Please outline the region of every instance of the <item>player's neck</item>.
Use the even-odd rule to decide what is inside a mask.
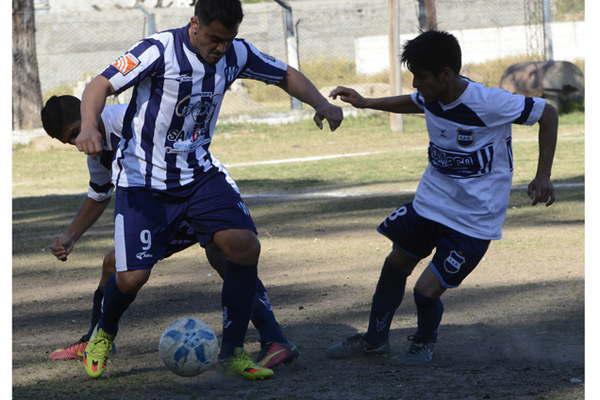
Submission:
[[[452,103],[458,99],[463,93],[466,89],[468,85],[467,81],[457,76],[452,82],[449,86],[447,91],[440,96],[439,101],[443,104],[448,104]]]

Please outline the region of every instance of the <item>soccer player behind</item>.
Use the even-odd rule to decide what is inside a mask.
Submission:
[[[105,210],[110,200],[114,188],[111,182],[114,153],[122,134],[122,127],[127,105],[107,105],[102,111],[99,122],[99,129],[102,134],[102,153],[97,156],[87,156],[87,166],[90,178],[87,196],[69,225],[64,231],[55,237],[50,247],[52,254],[61,261],[66,261],[80,237],[95,223]],[[257,293],[254,303],[251,320],[260,335],[261,350],[257,358],[257,364],[270,368],[292,361],[300,355],[295,345],[286,339],[274,315],[267,292],[261,281],[257,278]],[[47,134],[63,143],[73,145],[81,127],[80,100],[72,95],[51,96],[44,106],[41,112],[42,125]],[[105,282],[115,273],[115,252],[113,248],[103,258],[101,277],[97,288],[94,293],[89,329],[79,340],[63,348],[53,351],[50,355],[51,360],[66,360],[82,358],[84,350],[99,320]],[[168,243],[165,258],[198,243],[194,232],[186,221],[181,221],[172,240]],[[224,271],[224,258],[222,252],[214,244],[210,243],[205,246],[206,255],[211,266],[223,277]],[[233,182],[226,169],[221,165],[219,170]]]
[[[236,38],[243,15],[240,0],[197,0],[192,19],[187,26],[158,33],[139,42],[88,84],[83,94],[81,132],[75,142],[79,150],[91,155],[100,152],[102,136],[96,125],[107,96],[133,87],[133,93],[123,121],[123,136],[116,151],[112,182],[116,185],[115,222],[116,277],[110,277],[104,287],[104,299],[97,332],[90,340],[84,352],[84,368],[90,377],[97,378],[104,372],[110,347],[117,333],[119,320],[150,276],[153,265],[162,257],[179,221],[187,221],[203,245],[214,243],[225,257],[224,280],[222,289],[223,333],[219,360],[223,369],[250,380],[270,378],[274,371],[255,364],[242,349],[255,295],[260,245],[251,215],[240,195],[219,171],[209,150],[225,90],[238,78],[250,78],[277,85],[289,94],[310,105],[316,110],[315,121],[319,127],[326,118],[332,131],[339,126],[343,118],[341,109],[329,103],[305,76],[280,61],[262,53],[245,40]]]
[[[411,343],[407,353],[394,359],[405,364],[423,364],[431,361],[444,308],[440,296],[449,288],[456,288],[478,264],[488,249],[490,241],[500,239],[510,195],[513,165],[511,141],[511,123],[532,125],[539,121],[539,157],[536,174],[527,189],[533,205],[544,202],[549,207],[554,201],[554,192],[550,178],[557,137],[558,116],[555,109],[540,98],[525,97],[496,88],[489,88],[461,76],[461,49],[455,37],[443,31],[427,31],[408,41],[403,48],[402,59],[413,75],[414,94],[381,98],[364,98],[351,88],[336,87],[330,95],[359,108],[368,108],[396,113],[424,113],[430,142],[428,151],[429,163],[420,181],[413,200],[392,212],[378,227],[378,231],[393,241],[393,246],[383,265],[373,298],[367,333],[354,335],[329,348],[327,352],[331,358],[344,358],[356,355],[390,353],[388,337],[391,321],[404,296],[406,280],[418,262],[435,250],[434,256],[417,281],[413,293],[417,311],[417,330],[409,339]]]

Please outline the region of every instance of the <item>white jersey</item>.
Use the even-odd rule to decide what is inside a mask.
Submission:
[[[489,88],[476,82],[468,81],[467,87],[457,100],[447,105],[436,101],[427,103],[419,93],[412,93],[411,98],[418,107],[424,110],[429,137],[429,163],[420,181],[413,202],[414,210],[423,217],[437,222],[469,236],[482,239],[500,239],[508,205],[512,179],[513,163],[511,137],[513,123],[531,125],[540,120],[546,100],[513,94],[499,88]]]
[[[171,190],[199,180],[219,169],[208,149],[211,142],[224,94],[237,77],[256,79],[271,84],[278,84],[286,78],[287,65],[260,52],[252,45],[241,39],[234,40],[223,57],[215,64],[208,64],[193,50],[188,33],[188,26],[180,28],[158,33],[141,41],[120,57],[101,74],[109,80],[116,94],[135,85],[123,125],[123,137],[116,154],[113,169],[113,180],[118,187],[144,187],[160,190]]]
[[[127,107],[126,103],[118,105],[109,105],[105,107],[101,114],[101,119],[106,133],[102,139],[102,152],[98,155],[87,155],[87,164],[90,177],[88,192],[88,197],[96,201],[100,202],[110,198],[113,190],[112,177],[112,164],[115,151],[121,138],[121,133],[125,114]]]

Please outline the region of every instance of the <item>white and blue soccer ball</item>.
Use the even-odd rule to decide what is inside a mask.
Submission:
[[[219,349],[218,340],[214,332],[210,326],[201,320],[191,317],[183,317],[170,324],[165,330],[161,336],[159,344],[159,356],[167,367],[169,369],[177,375],[188,377],[197,375],[208,369],[216,363]]]

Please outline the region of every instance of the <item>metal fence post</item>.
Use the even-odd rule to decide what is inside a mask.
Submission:
[[[274,0],[282,7],[283,13],[283,21],[285,33],[286,48],[287,64],[295,69],[299,70],[299,63],[298,44],[296,38],[295,26],[293,20],[292,7],[283,0]],[[302,103],[297,99],[291,96],[291,109],[298,110],[302,108]]]
[[[551,24],[552,20],[551,15],[551,9],[550,0],[543,0],[543,23],[544,45],[544,55],[545,61],[551,61],[554,59],[553,54],[553,48]]]
[[[138,9],[144,14],[145,19],[145,23],[144,36],[148,36],[152,35],[157,32],[156,27],[156,21],[155,14],[148,11],[144,6],[139,3],[137,3],[134,7]]]
[[[400,23],[400,0],[389,0],[389,52],[390,74],[390,96],[399,96],[402,92],[400,49],[401,47],[400,40],[400,31],[399,27]],[[390,122],[390,129],[394,132],[403,132],[403,123],[401,114],[391,113],[389,114]]]

